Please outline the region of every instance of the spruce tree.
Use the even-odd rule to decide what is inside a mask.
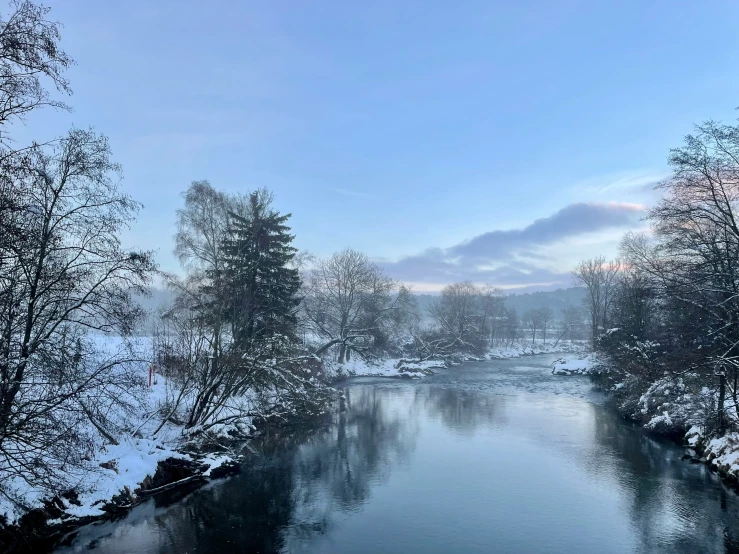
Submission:
[[[225,298],[234,341],[243,351],[250,351],[258,342],[280,335],[292,338],[297,324],[295,312],[300,300],[297,295],[300,285],[298,269],[289,266],[297,251],[292,245],[294,237],[286,223],[291,214],[283,215],[271,208],[271,195],[265,189],[249,194],[248,208],[243,214],[229,213],[229,225],[226,238],[223,243],[224,263],[223,275]]]

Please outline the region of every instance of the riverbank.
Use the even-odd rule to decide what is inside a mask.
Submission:
[[[140,431],[135,436],[121,437],[117,445],[107,445],[101,448],[77,487],[53,498],[41,497],[27,511],[16,510],[0,518],[0,552],[14,552],[25,553],[49,551],[75,536],[79,529],[89,524],[106,520],[115,520],[152,497],[167,492],[183,491],[187,494],[205,486],[210,482],[239,473],[253,452],[253,445],[277,431],[284,430],[288,433],[295,420],[285,419],[281,426],[267,420],[234,422],[234,426],[226,432],[192,437],[170,425],[167,433],[152,439],[143,438]],[[248,428],[249,434],[240,434]]]
[[[152,436],[152,424],[143,420],[134,434],[123,434],[115,437],[115,444],[100,445],[83,469],[77,471],[76,483],[64,493],[50,497],[40,488],[15,489],[24,501],[24,506],[4,498],[0,505],[0,552],[28,552],[49,550],[64,536],[87,524],[99,520],[117,517],[155,494],[175,488],[199,487],[214,479],[237,472],[241,459],[237,449],[224,443],[219,447],[211,440],[207,446],[186,436],[176,424],[168,423],[160,433]],[[152,385],[148,400],[153,403],[162,385],[161,381]]]
[[[556,375],[589,375],[597,386],[607,393],[620,416],[629,421],[638,423],[647,433],[669,439],[686,447],[683,458],[692,462],[704,464],[720,476],[725,483],[735,490],[739,490],[739,431],[728,431],[722,436],[706,434],[704,424],[707,419],[707,408],[717,403],[715,393],[704,387],[695,386],[696,375],[689,373],[675,377],[665,376],[646,386],[629,376],[618,379],[594,353],[586,356],[566,356],[554,362],[552,373]],[[727,417],[731,423],[736,424],[738,419],[729,410]]]
[[[435,370],[457,365],[470,361],[509,359],[545,354],[569,354],[584,355],[588,350],[587,345],[581,342],[573,343],[544,344],[540,342],[532,345],[527,342],[523,342],[504,346],[490,348],[483,356],[477,356],[462,354],[444,359],[435,359],[419,361],[400,358],[392,358],[367,360],[355,358],[347,362],[340,364],[332,360],[324,360],[325,373],[334,381],[354,377],[378,377],[418,379],[434,374]]]
[[[52,494],[46,483],[34,483],[18,477],[4,477],[0,493],[0,552],[47,550],[61,537],[90,522],[118,516],[153,495],[170,489],[202,486],[211,480],[236,472],[244,458],[244,447],[268,429],[319,418],[326,413],[336,392],[317,376],[306,376],[315,369],[310,363],[290,390],[278,390],[273,387],[247,390],[216,410],[207,422],[188,428],[186,421],[195,391],[154,372],[150,373],[151,363],[141,361],[135,369],[141,380],[127,390],[121,391],[121,404],[110,406],[102,419],[92,420],[78,427],[78,432],[84,435],[87,445],[82,462],[60,470],[66,482],[61,487],[56,483]],[[149,337],[126,342],[132,356],[145,361],[151,346]],[[121,338],[98,338],[101,352],[112,351],[122,346]]]

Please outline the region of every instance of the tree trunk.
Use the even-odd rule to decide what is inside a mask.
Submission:
[[[719,375],[720,383],[719,389],[718,410],[718,428],[720,434],[723,434],[725,430],[725,421],[724,404],[726,383],[725,376],[722,369],[722,371]]]
[[[343,364],[345,360],[345,357],[346,347],[345,343],[341,343],[338,356],[338,360],[337,360],[339,364]]]

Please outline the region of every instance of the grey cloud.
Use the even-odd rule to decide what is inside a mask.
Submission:
[[[565,207],[548,217],[539,219],[522,229],[490,231],[447,249],[431,248],[417,255],[407,256],[395,262],[385,262],[381,264],[391,276],[404,281],[439,284],[467,280],[505,285],[533,286],[542,283],[554,283],[566,287],[571,281],[568,270],[558,273],[533,265],[531,261],[550,259],[534,249],[568,238],[613,228],[624,228],[635,225],[645,214],[645,207],[637,204],[613,203],[577,203]],[[530,262],[521,261],[522,256]],[[484,266],[497,266],[493,269]]]
[[[576,203],[565,207],[549,217],[539,219],[522,229],[488,232],[448,249],[448,255],[459,256],[470,261],[488,261],[504,259],[514,253],[527,253],[531,247],[549,244],[568,237],[594,232],[608,228],[623,227],[636,223],[645,213],[643,206],[636,204],[612,203]]]

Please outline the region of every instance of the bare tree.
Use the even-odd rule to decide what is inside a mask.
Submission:
[[[482,308],[482,316],[481,329],[489,329],[489,333],[490,343],[493,344],[498,339],[501,332],[501,322],[504,318],[505,314],[505,297],[502,290],[491,285],[487,285],[482,288],[481,294]]]
[[[378,266],[369,261],[366,255],[351,249],[346,249],[326,259],[318,260],[306,280],[303,307],[306,324],[312,332],[324,341],[315,353],[321,355],[332,347],[338,346],[337,362],[344,363],[353,352],[366,357],[372,348],[374,334],[384,325],[391,321],[395,311],[399,309],[398,299],[404,298],[392,294],[396,286],[393,280],[386,276]]]
[[[562,330],[560,338],[569,339],[572,344],[574,338],[579,335],[584,317],[580,309],[575,306],[568,306],[562,309]]]
[[[592,335],[592,343],[594,347],[601,330],[607,328],[609,314],[614,297],[614,292],[617,282],[618,272],[620,268],[620,262],[616,260],[607,263],[604,257],[598,257],[582,261],[572,273],[576,284],[583,285],[587,290],[587,296],[586,305],[590,315]]]
[[[537,332],[542,326],[542,311],[539,309],[528,310],[524,315],[523,320],[528,329],[532,339],[532,346],[535,345],[536,336]]]
[[[676,320],[683,325],[671,335],[671,351],[680,353],[691,368],[718,383],[720,405],[718,427],[722,430],[726,423],[723,412],[724,393],[728,388],[737,406],[737,382],[739,378],[739,225],[736,214],[739,203],[739,126],[722,125],[710,121],[697,127],[694,135],[687,136],[682,147],[671,151],[670,160],[674,175],[660,185],[665,196],[649,215],[654,231],[654,239],[633,234],[624,241],[624,250],[629,259],[648,280],[663,305],[675,308],[666,324],[667,328],[673,327]],[[681,318],[682,313],[691,313],[689,322]]]
[[[74,61],[59,47],[60,33],[60,24],[46,19],[50,9],[25,0],[16,0],[11,3],[13,11],[6,17],[0,17],[0,125],[4,127],[8,124],[21,119],[30,112],[40,107],[47,106],[69,109],[63,102],[51,98],[47,89],[43,86],[42,79],[47,79],[63,94],[72,94],[64,73]],[[9,137],[5,132],[0,137],[0,145],[7,148]]]
[[[85,449],[79,442],[87,439],[78,429],[83,420],[89,420],[108,441],[113,435],[106,431],[105,412],[113,405],[130,408],[135,384],[143,381],[132,374],[135,357],[123,348],[116,352],[99,353],[87,336],[88,331],[128,335],[141,313],[130,295],[145,292],[155,266],[149,253],[124,250],[117,234],[134,219],[139,205],[118,190],[118,165],[111,161],[107,138],[90,131],[75,130],[49,147],[36,146],[29,151],[28,171],[15,177],[15,190],[25,208],[14,220],[24,230],[23,239],[4,244],[0,258],[0,466],[32,484],[50,487],[65,482],[64,470],[81,462]]]
[[[521,322],[515,309],[511,308],[506,310],[505,315],[505,337],[509,345],[510,344],[519,339],[522,333],[520,328]]]
[[[539,309],[539,319],[541,327],[543,343],[546,344],[547,334],[548,331],[552,326],[554,322],[554,312],[549,306],[545,306]]]
[[[442,289],[441,298],[431,306],[430,311],[438,326],[449,339],[461,349],[466,348],[481,350],[487,337],[487,332],[483,327],[485,309],[480,288],[468,281],[448,285]]]

